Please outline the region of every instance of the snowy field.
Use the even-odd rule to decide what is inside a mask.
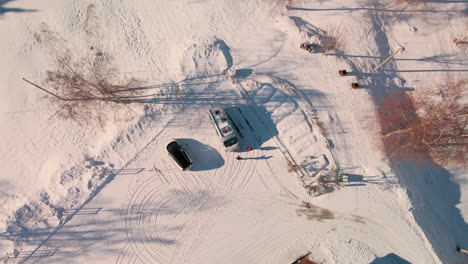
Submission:
[[[430,1],[413,7],[391,1],[322,1],[291,0],[291,8],[285,10],[283,1],[182,0],[164,1],[0,0],[1,66],[0,78],[0,262],[13,263],[292,263],[296,258],[309,252],[309,258],[317,263],[468,263],[468,256],[456,251],[456,247],[468,248],[468,173],[464,170],[405,160],[398,162],[384,154],[378,136],[379,124],[374,125],[376,102],[393,90],[416,94],[446,81],[467,78],[467,45],[453,45],[452,39],[468,33],[467,1]],[[57,106],[44,92],[25,82],[22,77],[45,87],[46,71],[53,68],[53,59],[62,52],[69,52],[73,58],[112,54],[120,77],[138,78],[144,97],[119,109],[101,109],[107,118],[103,123],[90,119],[80,122],[59,118]],[[226,152],[208,116],[208,109],[218,105],[225,106],[239,130],[241,146],[237,152]],[[344,46],[325,55],[304,51],[298,47],[332,25],[341,25]],[[332,172],[335,167],[347,177],[334,191],[315,196],[304,184],[316,186],[319,173]],[[174,139],[180,141],[195,162],[191,170],[183,172],[166,152],[166,145]],[[372,69],[402,45],[404,49],[377,72]],[[337,75],[342,68],[352,73],[344,77]],[[360,89],[351,89],[351,82],[360,82]]]

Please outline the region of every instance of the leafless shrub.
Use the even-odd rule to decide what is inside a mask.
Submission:
[[[465,35],[458,37],[454,37],[452,40],[452,41],[456,46],[460,46],[468,44],[468,34],[465,34]]]
[[[292,160],[287,159],[288,172],[298,172],[298,165],[297,165],[291,161]]]
[[[325,124],[324,122],[317,119],[312,119],[314,123],[315,127],[317,127],[319,131],[323,136],[327,137],[328,135],[328,133],[325,128]]]
[[[53,69],[46,71],[46,77],[45,82],[49,93],[56,95],[53,97],[49,97],[53,102],[57,104],[59,109],[56,115],[62,118],[83,121],[97,120],[102,125],[111,114],[114,120],[120,118],[130,110],[120,106],[124,103],[130,103],[137,96],[141,93],[141,89],[135,88],[141,83],[133,77],[120,75],[115,65],[113,56],[93,48],[87,52],[82,52],[80,57],[74,56],[70,49],[67,49],[67,42],[58,33],[51,31],[44,23],[40,31],[34,34],[34,38],[49,51],[53,58]]]
[[[133,78],[126,78],[116,75],[117,69],[113,66],[113,60],[112,56],[106,54],[94,55],[90,55],[74,61],[68,52],[67,54],[58,55],[55,59],[55,68],[46,72],[47,76],[46,81],[47,86],[51,88],[53,92],[63,99],[53,98],[55,103],[59,106],[58,116],[68,119],[81,120],[97,120],[99,123],[104,124],[109,113],[115,114],[120,113],[117,104],[127,103],[131,102],[134,97],[139,94],[139,90],[135,89],[139,82]],[[119,117],[114,116],[114,119]]]
[[[382,135],[387,154],[396,154],[401,159],[408,157],[424,158],[428,155],[442,166],[449,163],[466,165],[468,158],[468,133],[467,129],[468,119],[468,106],[462,102],[462,92],[468,86],[468,79],[464,79],[457,82],[446,83],[440,91],[429,93],[423,93],[416,97],[412,97],[399,93],[390,94],[386,99],[379,104],[379,114],[382,126]]]
[[[97,55],[90,55],[74,61],[69,53],[68,54],[58,55],[55,62],[55,69],[46,72],[47,76],[46,81],[61,97],[67,100],[72,100],[89,101],[96,100],[122,103],[135,95],[136,89],[132,89],[139,83],[135,78],[123,79],[118,79],[117,70],[113,65],[113,56],[101,53]]]
[[[338,177],[337,179],[338,174],[338,170],[337,168],[333,168],[327,171],[323,171],[325,172],[323,174],[322,172],[317,180],[321,185],[326,185],[330,184],[334,185],[334,184],[338,183]]]
[[[292,8],[292,0],[284,0],[284,5],[286,9],[288,9]]]
[[[320,185],[324,185],[328,183],[327,179],[325,179],[327,178],[323,176],[319,176],[317,180],[317,181]]]
[[[339,24],[329,24],[318,34],[317,38],[320,40],[322,53],[325,55],[332,50],[338,50],[344,47],[345,38],[346,36],[346,32],[343,26]]]
[[[340,183],[338,180],[338,169],[336,168],[332,168],[331,170],[325,171],[318,176],[316,184],[307,186],[305,187],[309,190],[309,194],[318,195],[319,195],[332,192],[338,188],[340,188]]]

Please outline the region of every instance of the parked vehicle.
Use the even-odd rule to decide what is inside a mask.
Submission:
[[[193,162],[187,154],[181,144],[175,140],[168,144],[166,148],[170,155],[182,169],[183,171],[187,170],[191,168],[193,164]]]
[[[229,116],[223,108],[219,107],[214,108],[209,110],[209,116],[213,123],[217,133],[223,143],[223,144],[227,151],[236,151],[239,147],[239,141],[236,132],[233,127],[232,122]]]

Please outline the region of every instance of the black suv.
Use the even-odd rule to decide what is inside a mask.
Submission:
[[[176,162],[182,169],[184,171],[188,169],[190,169],[193,164],[192,160],[190,158],[182,147],[179,142],[175,141],[172,141],[172,142],[168,144],[166,148],[169,153]]]

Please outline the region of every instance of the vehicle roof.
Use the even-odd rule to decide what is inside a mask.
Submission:
[[[172,152],[178,149],[179,147],[180,149],[180,145],[177,141],[173,141],[169,143],[166,148],[169,152]]]
[[[179,165],[184,169],[188,168],[191,164],[191,161],[187,154],[182,150],[181,145],[176,141],[172,141],[174,142],[169,143],[166,148],[168,151],[174,158]]]
[[[224,109],[219,107],[214,107],[216,108],[210,109],[210,113],[213,118],[213,120],[217,129],[221,134],[222,138],[227,138],[236,137],[236,135],[231,125],[228,120],[229,120],[227,115]],[[218,115],[214,112],[219,111]],[[224,128],[228,128],[225,131]]]

